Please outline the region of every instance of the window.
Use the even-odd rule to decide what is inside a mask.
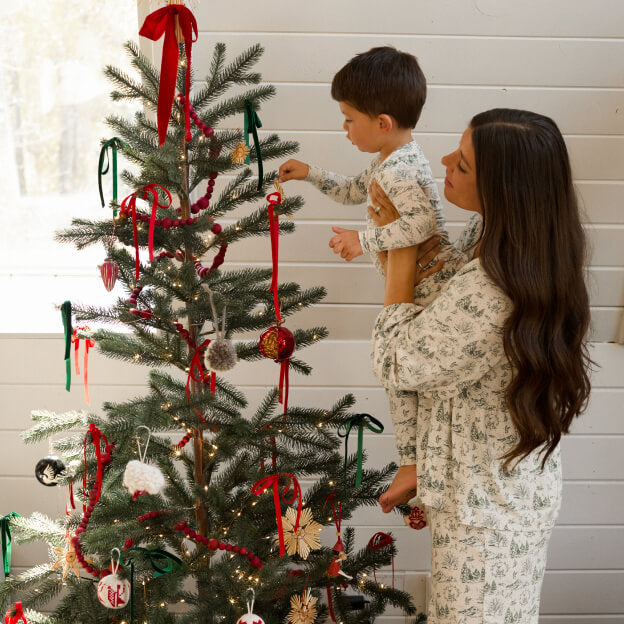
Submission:
[[[4,295],[2,332],[62,332],[61,314],[54,306],[67,299],[97,304],[110,302],[113,295],[104,289],[97,266],[104,260],[104,247],[95,247],[79,252],[71,245],[55,242],[55,231],[67,227],[74,216],[101,218],[110,208],[101,208],[97,180],[97,167],[101,138],[110,138],[111,132],[104,121],[108,114],[132,114],[132,105],[112,102],[109,96],[111,86],[103,74],[104,65],[111,64],[131,70],[122,45],[128,39],[138,40],[137,8],[127,0],[109,0],[102,2],[32,0],[28,2],[2,3],[0,10],[0,82],[4,87],[4,96],[0,101],[0,170],[2,174],[2,225],[0,229],[0,286]],[[107,204],[111,197],[110,175],[103,180]]]

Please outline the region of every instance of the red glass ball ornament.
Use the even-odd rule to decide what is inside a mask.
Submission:
[[[100,267],[100,271],[103,282],[105,287],[107,291],[111,291],[114,287],[118,276],[119,270],[118,265],[114,261],[109,258],[107,258]]]
[[[274,325],[261,334],[259,341],[259,349],[264,356],[279,362],[290,358],[296,347],[294,336],[286,327]]]

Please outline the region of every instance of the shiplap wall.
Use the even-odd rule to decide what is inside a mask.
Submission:
[[[426,107],[415,133],[439,178],[443,176],[440,157],[453,149],[472,114],[496,106],[523,107],[549,114],[560,124],[571,153],[577,187],[582,198],[593,252],[588,272],[592,291],[593,338],[592,353],[600,368],[594,375],[590,408],[563,443],[565,480],[563,508],[552,539],[542,598],[542,624],[615,624],[624,622],[624,348],[614,344],[624,305],[624,100],[624,3],[619,0],[471,0],[396,0],[383,6],[370,0],[284,4],[266,0],[246,2],[217,6],[204,2],[194,7],[201,33],[192,55],[197,78],[207,70],[214,42],[224,41],[232,55],[259,41],[267,50],[259,66],[265,80],[277,86],[277,96],[260,111],[264,132],[276,131],[301,143],[300,158],[346,173],[355,173],[366,165],[370,156],[361,154],[344,139],[338,107],[329,97],[330,78],[354,53],[388,43],[418,56],[430,86]],[[311,378],[292,377],[291,403],[324,407],[346,392],[354,392],[360,410],[373,413],[387,424],[385,434],[365,437],[370,462],[377,466],[396,457],[384,395],[369,370],[367,339],[381,300],[382,284],[365,257],[350,264],[338,263],[327,246],[331,224],[361,228],[364,207],[343,207],[326,200],[316,190],[303,183],[289,183],[286,192],[303,195],[307,203],[297,216],[297,233],[280,241],[280,276],[307,285],[324,284],[329,292],[324,303],[289,320],[289,327],[327,325],[331,338],[301,353],[315,368]],[[65,505],[62,491],[40,486],[31,475],[36,460],[48,451],[45,445],[24,447],[18,433],[28,426],[30,409],[68,410],[85,407],[79,379],[69,395],[63,389],[62,341],[59,335],[3,335],[0,339],[0,403],[2,407],[0,476],[6,513],[41,511],[60,517]],[[407,530],[398,517],[371,508],[352,520],[362,544],[377,530],[391,528],[398,539],[397,585],[413,592],[416,604],[424,610],[429,551],[428,532]],[[95,351],[89,365],[93,411],[105,400],[123,400],[144,393],[146,370],[106,360]],[[271,362],[238,365],[228,377],[246,391],[252,407],[277,377]],[[244,263],[269,264],[269,240],[251,239],[228,251],[229,266]],[[61,275],[35,287],[55,290],[63,300],[66,293],[87,293],[97,277],[76,273]],[[14,548],[15,571],[42,561],[46,553],[41,545]],[[465,216],[456,207],[445,206],[451,234],[459,233]],[[379,622],[403,622],[403,617],[390,609]],[[139,12],[148,11],[147,3],[140,3]]]

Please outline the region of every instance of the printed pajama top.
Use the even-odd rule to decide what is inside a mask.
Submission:
[[[452,513],[464,524],[502,530],[531,530],[546,529],[554,525],[561,501],[562,478],[559,447],[552,453],[543,471],[537,450],[507,472],[503,471],[500,457],[514,445],[517,435],[505,403],[504,392],[511,378],[511,369],[504,353],[502,338],[503,325],[511,309],[511,302],[486,274],[476,258],[464,266],[447,284],[434,302],[424,309],[417,304],[401,303],[387,306],[378,316],[373,333],[372,362],[374,372],[384,386],[391,389],[418,392],[419,408],[413,434],[417,452],[418,496],[425,505]]]

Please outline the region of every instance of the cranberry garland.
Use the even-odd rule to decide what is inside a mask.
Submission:
[[[79,535],[86,532],[92,512],[100,497],[104,469],[111,463],[114,444],[109,444],[106,438],[92,422],[84,441],[84,452],[85,460],[83,482],[83,489],[86,496],[87,484],[87,474],[86,453],[87,441],[90,435],[95,449],[97,471],[94,484],[89,491],[88,503],[83,503],[83,516],[75,534],[71,539],[71,543],[79,563],[88,573],[101,578],[111,573],[109,568],[98,569],[90,564],[83,555]],[[104,441],[104,453],[101,449],[100,441]]]
[[[219,550],[235,553],[246,557],[254,568],[261,569],[265,566],[257,555],[243,547],[227,543],[220,541],[215,538],[209,538],[198,534],[188,526],[185,520],[181,520],[172,526],[174,530],[183,532],[187,538],[191,539],[198,543],[203,545],[214,551]]]

